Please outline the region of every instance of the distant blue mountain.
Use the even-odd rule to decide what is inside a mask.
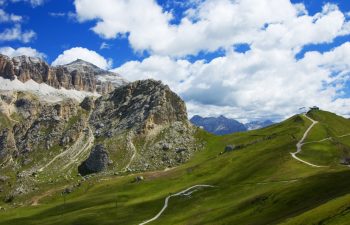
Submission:
[[[271,125],[273,122],[269,120],[261,121],[253,121],[246,124],[240,123],[239,121],[232,119],[227,118],[223,116],[215,117],[203,117],[196,115],[192,117],[190,121],[195,125],[199,127],[201,127],[205,130],[211,133],[218,135],[223,135],[238,132],[257,129]]]
[[[221,135],[228,134],[236,132],[246,131],[247,129],[244,124],[241,123],[236,120],[232,119],[229,119],[223,116],[217,117],[206,117],[204,118],[200,116],[197,115],[192,117],[190,121],[195,125],[201,127],[205,130],[209,132],[214,134]]]
[[[253,130],[258,129],[269,126],[273,124],[275,124],[270,120],[266,120],[262,121],[253,121],[245,124],[245,126],[247,129],[248,130]]]

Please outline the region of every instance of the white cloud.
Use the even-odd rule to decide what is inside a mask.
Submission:
[[[22,17],[22,16],[17,15],[10,13],[12,14],[10,14],[6,12],[2,9],[0,9],[0,23],[7,22],[21,22],[23,18]]]
[[[24,31],[22,30],[21,25],[17,24],[11,28],[7,28],[0,33],[0,41],[17,41],[15,40],[25,43],[27,43],[31,41],[36,37],[36,33],[32,30],[28,30]]]
[[[45,0],[29,0],[30,4],[34,7],[44,4]]]
[[[74,61],[78,59],[81,59],[91,63],[103,69],[108,69],[112,66],[112,62],[110,59],[108,60],[103,57],[96,52],[85,48],[79,47],[75,47],[68,50],[66,50],[55,59],[52,63],[53,66],[67,64]]]
[[[100,46],[100,49],[108,49],[112,46],[111,45],[105,42],[102,42]]]
[[[6,46],[8,47],[1,47],[0,50],[0,54],[6,55],[10,57],[12,57],[24,55],[32,57],[43,58],[45,58],[45,54],[38,51],[37,50],[30,47],[21,47],[16,49]]]
[[[57,18],[66,18],[73,21],[76,21],[76,14],[70,11],[66,12],[51,12],[47,13],[49,14],[49,16]]]
[[[154,0],[127,0],[123,1],[105,0],[92,1],[88,0],[75,0],[77,17],[80,22],[96,20],[96,25],[91,29],[104,38],[127,37],[134,50],[139,51],[147,50],[155,54],[161,55],[184,56],[190,54],[196,54],[200,51],[214,51],[221,48],[229,48],[236,43],[251,43],[263,48],[270,48],[272,44],[277,48],[283,47],[299,49],[304,45],[311,43],[322,43],[332,41],[336,36],[348,34],[349,30],[343,31],[346,23],[345,15],[334,4],[326,4],[321,12],[310,17],[303,4],[293,4],[288,0],[245,0],[241,1],[223,0],[212,0],[200,1],[187,11],[178,26],[170,23],[174,16],[169,12],[165,12]],[[270,26],[265,30],[260,28],[267,24]]]
[[[66,15],[66,13],[62,12],[49,12],[48,14],[53,17],[65,17]]]
[[[4,9],[0,9],[0,24],[3,23],[13,23],[12,27],[8,27],[1,31],[0,32],[0,41],[19,41],[25,43],[27,43],[31,41],[36,37],[36,33],[32,30],[27,30],[23,31],[22,28],[21,23],[23,22],[23,18],[22,16],[11,13],[7,13]],[[4,2],[0,2],[0,7],[2,4],[6,4],[5,0]]]
[[[252,49],[244,54],[232,53],[224,57],[217,58],[208,63],[201,61],[191,63],[186,60],[174,60],[168,57],[160,56],[152,56],[140,62],[135,61],[129,62],[114,70],[129,80],[133,80],[149,78],[160,79],[167,83],[187,101],[190,114],[213,115],[225,114],[234,118],[266,118],[266,116],[274,118],[282,118],[295,114],[300,107],[317,105],[324,109],[337,112],[344,115],[350,115],[350,99],[341,99],[345,84],[349,80],[350,68],[350,43],[345,43],[337,48],[323,54],[316,52],[307,53],[302,60],[296,61],[292,50],[266,50]]]
[[[297,112],[299,107],[316,105],[328,110],[335,111],[344,115],[350,115],[350,99],[344,97],[350,71],[350,44],[347,43],[325,53],[312,52],[306,53],[304,58],[296,61],[295,56],[305,45],[314,44],[331,43],[337,37],[350,34],[350,24],[348,16],[334,4],[325,4],[320,12],[310,15],[303,4],[293,4],[288,0],[194,0],[188,5],[180,5],[188,8],[177,25],[173,23],[173,14],[164,10],[155,0],[126,0],[122,1],[104,0],[95,1],[89,0],[75,0],[77,18],[79,22],[93,21],[97,22],[91,29],[104,39],[127,38],[134,51],[147,51],[152,55],[141,61],[128,62],[114,70],[130,80],[152,78],[161,80],[168,84],[186,100],[190,114],[214,115],[225,114],[237,118],[262,118],[266,116],[283,118]],[[185,59],[189,55],[196,55],[200,52],[213,52],[224,49],[225,56],[215,58],[209,62],[201,60],[192,63]],[[243,54],[235,52],[233,45],[248,43],[251,49]]]
[[[14,3],[21,2],[26,2],[30,4],[31,4],[32,7],[36,7],[41,5],[45,3],[45,0],[9,0]]]

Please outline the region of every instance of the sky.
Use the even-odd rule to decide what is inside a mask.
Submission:
[[[346,0],[192,0],[185,1],[175,0],[0,0],[0,53],[10,56],[25,55],[42,58],[54,66],[68,63],[79,58],[90,62],[102,68],[117,72],[129,81],[151,78],[162,81],[185,100],[189,115],[214,116],[223,115],[243,121],[268,119],[281,120],[299,112],[300,107],[316,106],[350,118],[350,3]]]

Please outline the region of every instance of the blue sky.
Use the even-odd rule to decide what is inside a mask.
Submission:
[[[264,118],[281,119],[293,114],[302,106],[319,105],[323,108],[345,115],[350,115],[350,89],[348,79],[349,62],[343,59],[350,58],[349,46],[350,36],[350,4],[346,1],[292,0],[244,0],[239,3],[229,0],[193,0],[189,1],[167,0],[131,0],[127,1],[99,0],[0,0],[0,47],[3,53],[14,57],[18,52],[44,57],[46,61],[55,65],[69,62],[75,58],[90,55],[85,60],[118,72],[127,79],[132,80],[148,78],[160,79],[186,100],[190,114],[213,115],[223,114],[242,120],[247,120]],[[8,33],[15,28],[18,32],[12,36]],[[15,15],[20,17],[11,19],[9,15]],[[255,9],[259,3],[262,10]]]
[[[72,47],[81,46],[98,52],[105,57],[113,59],[113,66],[117,67],[130,60],[140,60],[150,55],[146,52],[142,53],[135,53],[126,38],[120,38],[112,40],[104,40],[90,30],[94,22],[79,23],[73,18],[69,18],[67,15],[63,16],[53,16],[49,13],[54,13],[58,14],[63,13],[75,13],[74,1],[70,0],[47,0],[42,4],[35,7],[24,1],[13,3],[9,2],[3,7],[7,12],[25,16],[25,21],[22,25],[24,29],[33,29],[37,34],[36,38],[30,43],[24,45],[19,41],[2,42],[1,45],[10,46],[16,48],[24,46],[30,46],[46,54],[48,62],[52,62],[64,50]],[[306,1],[300,0],[294,0],[293,3],[303,3],[311,15],[321,11],[323,4],[329,2],[337,4],[342,11],[346,12],[350,11],[350,4],[345,1],[328,1],[310,0]],[[162,5],[164,9],[173,11],[176,17],[172,22],[177,24],[188,6],[181,6],[174,1],[164,0],[157,0],[158,4]],[[311,45],[305,46],[305,51],[314,50],[323,52],[350,40],[350,35],[336,39],[333,43]],[[203,53],[188,56],[189,60],[194,61],[200,59],[210,60],[223,54],[219,51]],[[106,49],[99,49],[103,42],[107,43],[110,47]],[[1,24],[3,28],[11,27],[11,24]],[[300,52],[303,56],[304,51]],[[238,51],[242,49],[238,48]]]

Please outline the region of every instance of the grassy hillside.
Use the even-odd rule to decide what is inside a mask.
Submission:
[[[319,111],[310,111],[308,115],[315,120],[319,121],[317,125],[311,131],[305,141],[306,144],[303,147],[303,152],[299,154],[301,158],[313,163],[329,166],[333,167],[338,165],[341,158],[350,156],[350,149],[348,144],[350,144],[350,124],[350,120],[344,118],[337,115],[333,113],[317,110]]]
[[[202,188],[194,192],[189,196],[180,196],[171,198],[168,207],[158,220],[148,224],[306,224],[346,224],[349,218],[350,171],[348,167],[338,164],[339,158],[346,153],[350,142],[350,136],[338,137],[350,131],[349,121],[330,113],[321,111],[313,111],[308,115],[319,122],[311,131],[305,142],[318,141],[325,138],[332,137],[330,141],[305,144],[299,157],[317,163],[326,163],[327,167],[315,168],[302,163],[291,157],[290,153],[296,151],[295,146],[311,123],[306,117],[298,115],[278,124],[259,130],[222,136],[213,136],[198,129],[197,139],[207,142],[205,149],[198,152],[187,164],[168,170],[109,177],[93,177],[81,183],[75,191],[66,195],[61,194],[63,186],[47,186],[47,192],[38,193],[33,196],[26,196],[27,205],[15,208],[4,204],[6,211],[0,211],[0,225],[23,224],[29,225],[78,224],[90,225],[95,224],[138,224],[155,216],[163,206],[165,197],[197,184],[207,184],[215,186],[210,188]],[[225,145],[236,145],[235,151],[223,153]],[[36,198],[40,198],[39,205],[30,207],[29,203]],[[134,182],[137,175],[142,175],[146,180],[139,182]]]

